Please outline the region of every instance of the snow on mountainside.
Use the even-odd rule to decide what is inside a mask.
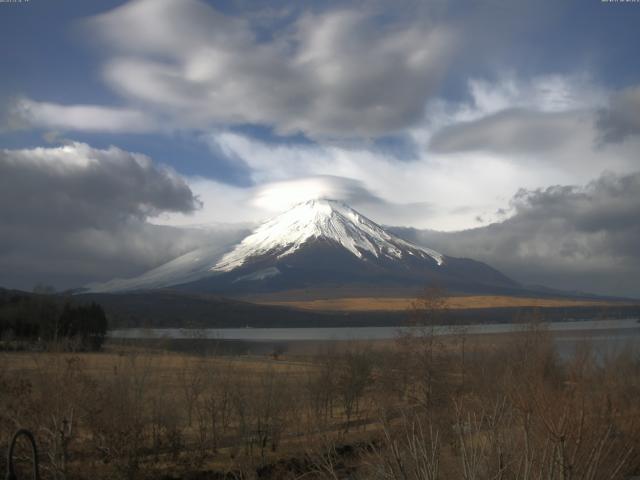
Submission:
[[[94,293],[105,293],[125,291],[145,290],[165,287],[180,284],[199,279],[207,275],[213,262],[229,250],[215,246],[196,249],[144,273],[138,277],[125,279],[120,278],[101,283],[90,284],[86,286],[88,291]]]
[[[378,225],[341,202],[330,200],[311,200],[295,206],[286,212],[266,222],[223,257],[211,270],[218,271],[230,271],[243,265],[248,259],[268,254],[281,258],[293,253],[309,240],[320,239],[332,241],[340,245],[357,257],[361,259],[366,252],[377,258],[384,257],[400,259],[408,255],[423,258],[431,258],[440,266],[444,261],[444,256],[432,250],[414,245],[388,233]]]
[[[114,280],[105,283],[88,285],[86,289],[95,293],[116,292],[170,287],[238,272],[229,282],[233,284],[249,281],[259,282],[282,274],[275,264],[266,264],[257,269],[247,271],[247,266],[257,259],[264,262],[265,257],[275,262],[299,252],[306,251],[303,247],[318,241],[335,246],[356,261],[387,261],[400,264],[407,260],[425,262],[434,268],[445,267],[449,260],[443,255],[430,249],[417,246],[387,232],[381,227],[343,203],[331,200],[312,200],[297,205],[284,213],[265,222],[240,242],[223,250],[213,246],[201,248],[177,258],[135,278]]]

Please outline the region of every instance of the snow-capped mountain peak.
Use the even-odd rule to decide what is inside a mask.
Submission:
[[[433,283],[462,292],[510,291],[520,285],[489,266],[470,259],[457,259],[411,243],[399,238],[343,203],[332,200],[312,200],[298,205],[264,223],[238,243],[238,236],[225,245],[215,242],[183,255],[135,278],[117,280],[87,286],[86,291],[96,293],[150,290],[161,288],[170,288],[188,292],[234,294],[277,292],[300,289],[311,292],[316,288],[325,296],[326,290],[348,286],[355,289],[393,289],[411,289]]]
[[[210,270],[225,272],[233,270],[245,264],[250,258],[271,255],[281,258],[296,252],[301,246],[312,240],[321,239],[341,246],[359,258],[367,255],[400,259],[408,255],[424,258],[431,257],[439,266],[444,262],[444,256],[432,250],[414,245],[386,232],[383,228],[343,203],[338,201],[324,199],[307,201],[296,205],[284,213],[264,223],[213,266]]]

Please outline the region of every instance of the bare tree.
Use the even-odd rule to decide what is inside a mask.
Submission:
[[[414,364],[409,368],[416,376],[414,384],[418,387],[417,398],[427,408],[433,407],[434,399],[434,384],[437,379],[439,370],[436,361],[437,350],[440,345],[437,329],[443,322],[448,303],[445,291],[437,286],[429,286],[423,290],[422,294],[411,303],[409,310],[409,324],[410,328],[401,340],[401,346],[409,351]]]
[[[342,357],[337,376],[337,386],[342,402],[343,410],[346,418],[345,427],[345,431],[348,431],[353,417],[358,415],[359,411],[360,403],[365,393],[365,389],[369,386],[372,381],[372,371],[373,365],[371,359],[371,353],[367,350],[360,351],[354,350],[349,350]]]
[[[305,379],[306,393],[310,403],[310,407],[307,411],[313,416],[309,420],[310,428],[322,429],[327,425],[333,416],[334,402],[337,395],[338,384],[336,374],[338,362],[337,353],[335,350],[330,350],[321,355],[315,356],[313,364],[314,368],[308,370]]]
[[[437,430],[430,421],[425,427],[422,421],[417,417],[409,418],[402,416],[400,425],[395,427],[385,420],[381,424],[384,443],[384,449],[373,449],[373,459],[369,463],[371,467],[370,478],[376,478],[394,480],[437,480],[440,476],[440,466],[441,446],[440,437]]]
[[[205,368],[201,359],[192,359],[187,357],[182,359],[182,363],[181,367],[178,371],[178,379],[185,401],[186,413],[187,411],[188,426],[192,427],[193,412],[197,402],[204,389]]]

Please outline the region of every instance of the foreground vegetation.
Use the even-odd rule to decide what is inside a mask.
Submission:
[[[40,459],[43,478],[141,478],[406,479],[621,479],[640,474],[640,356],[628,350],[609,357],[599,357],[585,344],[570,361],[559,362],[549,332],[534,326],[529,331],[511,335],[505,342],[483,343],[466,336],[463,332],[443,340],[430,334],[428,327],[414,337],[401,338],[387,349],[345,344],[307,357],[275,358],[225,357],[210,353],[196,356],[111,346],[102,353],[48,353],[0,353],[0,438],[4,444],[18,426],[34,431],[41,449]]]

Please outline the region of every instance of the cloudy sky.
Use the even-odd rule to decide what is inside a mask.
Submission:
[[[116,277],[135,275],[205,243],[231,244],[256,222],[310,197],[340,198],[382,224],[411,228],[403,233],[446,253],[484,260],[521,282],[640,297],[640,69],[636,54],[640,36],[640,2],[588,0],[468,0],[313,2],[302,1],[108,0],[26,0],[0,4],[0,286],[28,288],[39,282],[65,288]]]

